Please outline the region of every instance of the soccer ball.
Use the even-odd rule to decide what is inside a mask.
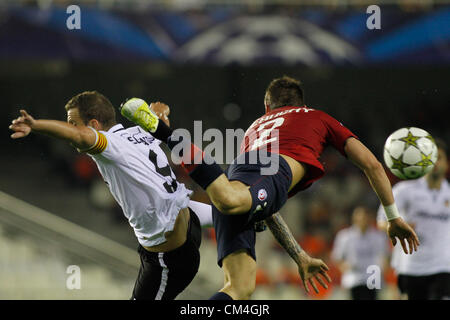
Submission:
[[[437,147],[431,135],[426,131],[422,129],[414,127],[406,127],[393,132],[388,138],[385,143],[384,150],[384,161],[387,166],[394,175],[401,179],[416,179],[423,176],[432,170],[437,160],[438,154]]]

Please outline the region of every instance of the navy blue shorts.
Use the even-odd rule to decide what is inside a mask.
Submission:
[[[255,248],[255,236],[254,223],[265,219],[277,212],[284,205],[288,198],[288,190],[292,180],[292,173],[290,168],[286,161],[280,156],[273,154],[272,162],[269,164],[256,155],[257,151],[239,155],[228,168],[227,176],[230,181],[237,180],[251,187],[249,190],[252,196],[252,206],[249,212],[244,214],[230,215],[226,215],[219,212],[218,209],[212,206],[213,220],[217,242],[218,258],[218,265],[222,267],[222,261],[227,255],[245,248],[256,261]],[[261,169],[268,171],[274,169],[273,174],[265,175],[261,175]]]

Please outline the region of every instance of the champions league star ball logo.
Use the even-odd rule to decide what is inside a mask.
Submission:
[[[223,65],[236,64],[244,65],[258,63],[271,63],[300,64],[312,66],[321,65],[325,63],[352,64],[358,64],[361,59],[361,54],[358,48],[340,36],[300,18],[266,14],[268,15],[243,15],[218,24],[197,35],[181,46],[173,55],[176,60],[183,63],[207,61]]]
[[[260,201],[264,201],[267,197],[267,193],[265,189],[260,189],[258,192],[258,198]]]

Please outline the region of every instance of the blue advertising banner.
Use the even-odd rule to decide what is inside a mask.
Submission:
[[[365,8],[340,11],[313,9],[253,13],[230,9],[220,9],[197,11],[172,11],[150,12],[108,11],[81,7],[79,29],[69,29],[67,22],[71,15],[62,6],[44,10],[31,7],[9,9],[0,13],[0,59],[20,58],[69,59],[80,61],[104,60],[120,61],[151,60],[183,64],[192,63],[219,65],[237,64],[241,65],[278,64],[315,66],[330,65],[430,64],[448,64],[450,60],[450,5],[427,11],[406,12],[392,7],[380,8],[378,20],[379,28],[370,28],[371,13],[367,13]]]

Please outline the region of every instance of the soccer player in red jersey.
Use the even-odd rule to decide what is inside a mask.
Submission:
[[[289,197],[306,188],[324,175],[324,169],[318,159],[327,146],[332,146],[361,169],[367,177],[385,209],[386,216],[389,222],[388,233],[393,244],[399,239],[404,251],[408,254],[407,241],[409,245],[409,254],[418,249],[419,241],[413,229],[399,216],[392,193],[391,185],[381,164],[372,153],[352,132],[331,116],[322,111],[306,107],[303,98],[303,92],[299,82],[287,76],[271,81],[264,98],[266,113],[254,122],[247,131],[241,148],[242,152],[229,167],[226,176],[222,169],[197,148],[191,144],[191,160],[200,155],[204,158],[199,165],[185,165],[192,179],[205,189],[213,204],[213,218],[218,248],[218,263],[224,270],[224,287],[210,298],[214,300],[235,299],[249,299],[255,288],[256,266],[254,224],[264,221],[278,241],[298,265],[298,270],[306,291],[309,292],[308,283],[318,292],[314,279],[323,287],[327,288],[326,281],[331,281],[327,273],[328,268],[322,260],[310,258],[299,246],[278,212]],[[172,131],[162,123],[155,120],[156,116],[142,106],[125,103],[121,111],[124,116],[137,123],[173,148],[176,144],[172,139]],[[268,174],[262,174],[263,169],[269,170],[275,166],[276,170]],[[270,157],[269,163],[263,156],[262,150]]]

